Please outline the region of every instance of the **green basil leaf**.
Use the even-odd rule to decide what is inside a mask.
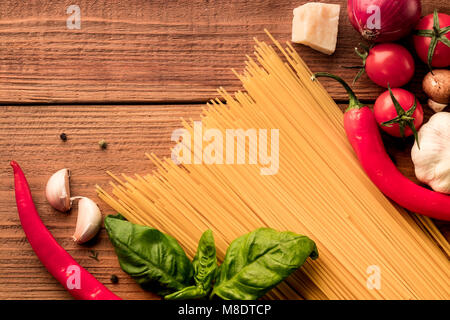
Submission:
[[[108,215],[107,217],[112,219],[116,219],[120,220],[127,221],[126,219],[122,214],[118,213],[115,215]]]
[[[318,258],[318,253],[315,243],[307,237],[290,232],[279,232],[275,230],[267,228],[260,228],[233,241],[229,247],[226,254],[225,259],[219,270],[216,280],[215,286],[210,297],[218,296],[223,299],[238,300],[252,300],[260,298],[282,281],[303,264],[309,256],[313,259]]]
[[[156,229],[131,223],[116,216],[109,215],[105,219],[105,226],[111,241],[115,248],[121,268],[146,290],[152,291],[160,295],[165,295],[182,289],[193,284],[193,268],[192,264],[179,244],[174,238],[161,232]]]
[[[215,244],[213,234],[211,230],[206,230],[203,234],[199,242],[198,248],[195,256],[193,260],[194,274],[194,278],[197,286],[201,286],[204,290],[208,292],[212,288],[212,284],[215,278],[218,267],[217,261]]]
[[[198,286],[191,286],[185,288],[181,290],[165,296],[164,299],[169,300],[182,300],[197,299],[201,299],[206,297],[209,293],[209,292],[204,290],[202,287]]]
[[[192,263],[194,270],[194,274],[195,286],[188,287],[167,296],[164,299],[171,300],[200,299],[205,297],[210,293],[218,268],[214,238],[211,230],[207,230],[203,234],[199,242],[197,251]]]

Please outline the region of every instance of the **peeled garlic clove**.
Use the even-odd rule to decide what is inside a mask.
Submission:
[[[71,209],[70,188],[69,182],[70,178],[70,170],[65,168],[58,171],[51,176],[48,181],[46,187],[46,197],[51,206],[57,210],[63,212],[65,212]]]
[[[441,112],[447,105],[448,104],[444,104],[436,102],[431,99],[428,100],[428,105],[433,111],[437,113],[437,112]]]
[[[90,240],[97,234],[100,229],[102,220],[102,216],[100,210],[94,201],[88,198],[84,197],[77,197],[73,199],[79,199],[78,206],[78,214],[75,232],[72,237],[75,242],[79,244],[84,243]]]

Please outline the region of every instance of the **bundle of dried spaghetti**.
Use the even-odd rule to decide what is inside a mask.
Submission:
[[[223,259],[228,244],[237,237],[258,227],[265,226],[280,230],[288,230],[309,236],[316,242],[320,255],[318,260],[310,261],[269,294],[268,298],[346,299],[450,299],[449,260],[433,239],[433,234],[448,251],[448,243],[431,227],[432,233],[425,232],[411,216],[384,197],[363,172],[345,136],[340,109],[319,83],[310,81],[311,73],[292,47],[283,48],[272,38],[284,58],[280,57],[275,48],[256,40],[255,58],[248,58],[244,72],[238,75],[246,92],[237,92],[233,96],[221,89],[222,100],[213,101],[204,109],[201,119],[202,132],[213,130],[215,142],[204,136],[202,142],[195,138],[198,123],[184,121],[183,125],[192,139],[183,140],[183,145],[193,145],[188,155],[193,164],[176,164],[170,159],[159,160],[155,155],[148,155],[158,169],[145,176],[114,176],[112,195],[100,187],[96,189],[102,199],[132,222],[155,227],[175,237],[190,256],[194,255],[200,234],[207,229],[212,229],[215,235],[219,259]],[[218,161],[207,165],[200,160],[198,150],[206,152],[207,143],[225,144],[218,133],[226,134],[226,130],[239,128],[250,134],[252,129],[260,129],[257,143],[275,152],[275,137],[268,134],[273,128],[279,131],[279,159],[277,171],[272,174],[260,174],[272,164],[250,156],[253,146],[248,135],[245,158],[237,159],[233,145],[226,145],[222,150],[229,158],[220,160],[220,148],[215,150]]]

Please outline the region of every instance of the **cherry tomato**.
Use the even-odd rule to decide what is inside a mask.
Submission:
[[[434,67],[446,67],[450,65],[450,49],[447,45],[440,41],[437,41],[437,44],[434,53],[432,57],[431,66]],[[425,36],[413,35],[415,49],[419,57],[423,62],[428,63],[428,53],[432,37],[430,36]],[[421,19],[417,25],[415,30],[426,30],[433,31],[433,14],[429,14]],[[437,14],[439,21],[439,28],[442,29],[446,27],[450,26],[450,16],[442,13]],[[442,36],[450,40],[450,32],[448,32]]]
[[[395,88],[403,86],[411,80],[414,74],[415,66],[413,58],[409,51],[400,45],[392,43],[385,43],[376,45],[372,48],[370,50],[365,62],[365,69],[368,76],[372,81],[380,86],[387,88],[389,83],[391,88]]]
[[[389,91],[384,91],[377,99],[374,106],[374,114],[376,119],[382,130],[395,137],[402,137],[399,123],[395,123],[390,126],[381,125],[383,123],[389,121],[398,117],[398,113],[391,97]],[[409,120],[414,126],[417,131],[418,131],[423,122],[423,109],[417,98],[410,92],[400,88],[392,88],[392,93],[404,111],[407,112],[414,104],[414,100],[416,103],[416,108],[410,117],[414,120]],[[405,126],[404,135],[405,137],[413,135],[413,131],[407,123],[408,119],[405,119]]]

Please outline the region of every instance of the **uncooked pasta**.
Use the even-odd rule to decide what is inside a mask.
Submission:
[[[186,159],[194,159],[189,163],[177,163],[172,158],[160,159],[151,153],[147,155],[157,169],[148,175],[118,176],[110,173],[113,179],[111,193],[97,185],[98,196],[131,222],[154,227],[175,237],[190,257],[194,255],[199,238],[207,228],[214,231],[219,261],[223,259],[226,249],[232,240],[259,227],[266,226],[282,231],[287,230],[306,235],[316,242],[319,252],[318,260],[308,260],[301,268],[268,294],[267,298],[288,299],[450,299],[448,244],[428,218],[418,218],[393,204],[380,192],[363,171],[345,135],[342,112],[318,81],[311,81],[311,73],[289,42],[285,49],[269,35],[276,46],[256,41],[254,57],[248,57],[244,71],[236,74],[245,89],[232,95],[219,88],[221,98],[209,102],[201,114],[202,133],[212,129],[217,140],[220,132],[226,138],[226,130],[233,129],[259,133],[257,142],[260,149],[266,147],[266,157],[251,158],[252,143],[245,144],[245,158],[235,159],[234,145],[218,140],[226,147],[215,149],[227,154],[214,163],[204,163],[198,150],[205,150],[207,139],[196,139],[195,126],[200,124],[190,120],[182,121],[187,134],[179,144],[191,147]],[[274,163],[267,162],[269,150],[274,154],[276,147],[279,153],[278,166],[270,175],[261,173]],[[276,129],[279,137],[270,135]]]

